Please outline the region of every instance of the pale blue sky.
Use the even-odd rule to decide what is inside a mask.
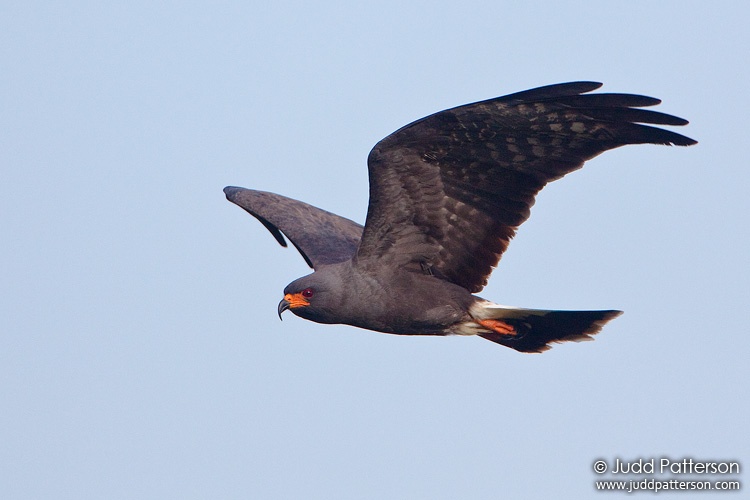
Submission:
[[[747,139],[749,12],[744,2],[376,2],[278,2],[264,7],[248,2],[29,2],[6,2],[0,9],[0,276],[3,291],[0,307],[0,498],[49,498],[476,499],[601,498],[594,488],[594,459],[657,457],[748,460],[749,226]],[[224,199],[222,187],[236,185],[278,192],[363,222],[367,201],[366,155],[377,140],[414,119],[445,108],[550,83],[582,79],[603,81],[605,91],[642,93],[664,99],[659,109],[692,121],[679,131],[700,141],[694,148],[639,146],[608,152],[544,191],[482,296],[498,302],[536,308],[617,308],[626,311],[591,343],[561,345],[542,355],[524,355],[477,338],[405,338],[275,316],[284,285],[309,271],[294,249],[281,249],[259,223]],[[740,494],[714,493],[700,498],[738,498]]]

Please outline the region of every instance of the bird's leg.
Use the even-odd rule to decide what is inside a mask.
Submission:
[[[507,335],[514,336],[518,334],[517,330],[511,325],[507,323],[500,320],[494,319],[483,319],[481,320],[475,320],[481,325],[495,332],[503,335]]]
[[[423,261],[424,262],[420,262],[420,265],[423,273],[427,275],[432,276],[434,275],[432,269],[430,265]]]

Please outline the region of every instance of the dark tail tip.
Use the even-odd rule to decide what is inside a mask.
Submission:
[[[611,310],[601,311],[551,311],[543,316],[531,315],[517,319],[504,319],[503,321],[513,326],[517,331],[517,335],[505,335],[497,333],[484,333],[478,334],[484,338],[522,352],[533,353],[540,353],[550,349],[550,343],[555,343],[572,341],[576,342],[593,340],[592,336],[598,333],[607,322],[621,315],[623,311]]]

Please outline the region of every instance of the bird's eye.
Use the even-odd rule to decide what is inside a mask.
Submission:
[[[310,298],[314,295],[314,292],[312,288],[305,288],[301,293],[301,295],[305,298],[309,299]]]

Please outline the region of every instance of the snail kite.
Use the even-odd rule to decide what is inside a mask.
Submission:
[[[226,197],[258,219],[284,247],[285,234],[315,272],[288,284],[278,308],[279,317],[285,310],[318,323],[345,324],[386,333],[410,335],[476,335],[522,352],[543,352],[553,342],[588,340],[621,311],[561,311],[528,309],[498,305],[473,294],[481,291],[517,229],[528,217],[536,194],[548,183],[582,167],[583,163],[605,151],[628,144],[692,145],[697,142],[677,133],[643,124],[686,125],[687,120],[642,108],[659,104],[661,100],[639,95],[608,93],[587,94],[602,85],[594,82],[575,82],[547,86],[445,110],[408,124],[377,143],[368,156],[370,199],[364,227],[350,220],[293,199],[266,192],[230,187],[225,188]]]

